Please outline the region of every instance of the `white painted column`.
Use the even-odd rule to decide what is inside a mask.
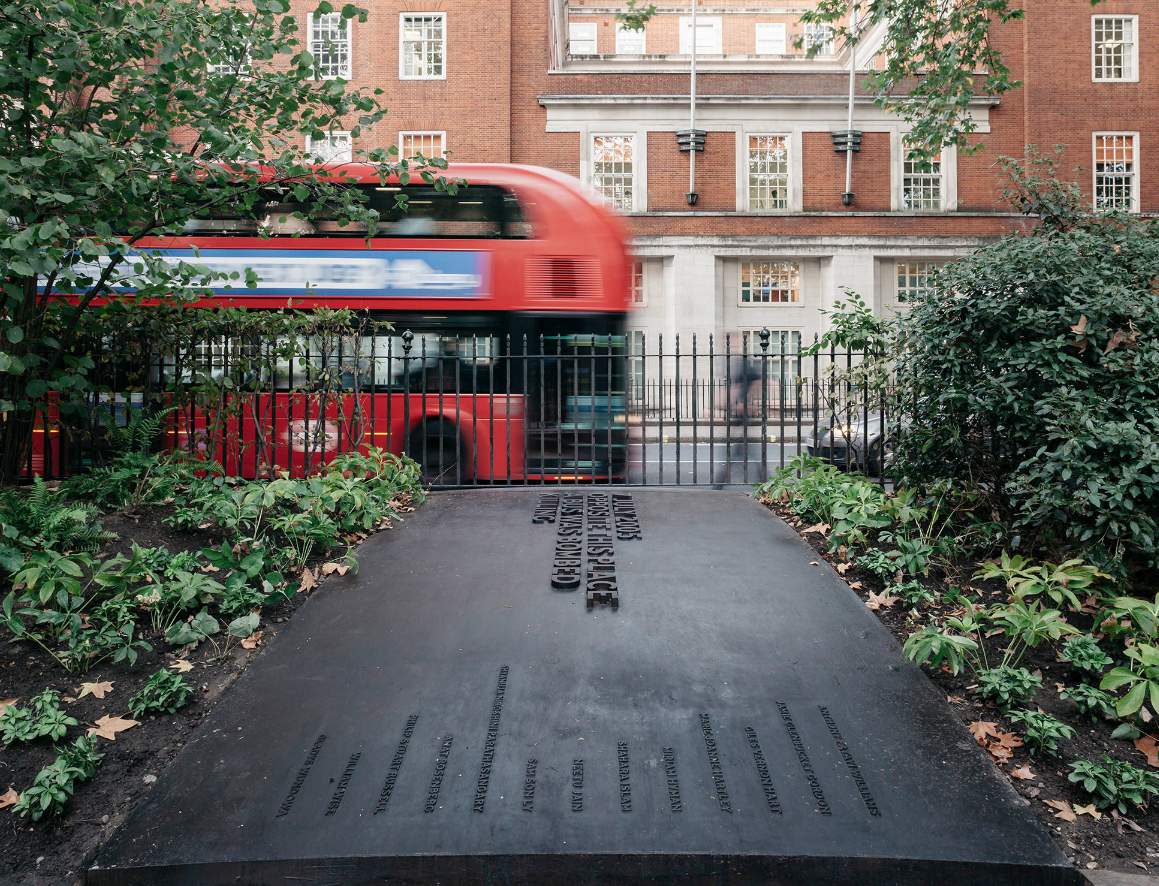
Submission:
[[[848,288],[861,295],[867,304],[872,308],[876,301],[875,284],[875,266],[873,253],[868,251],[840,250],[835,253],[830,260],[822,262],[821,273],[821,308],[831,312],[837,300],[845,299],[844,289]],[[823,316],[820,325],[822,330],[828,329],[830,325],[828,318]]]

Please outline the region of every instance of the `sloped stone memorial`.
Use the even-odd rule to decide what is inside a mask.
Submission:
[[[800,539],[764,509],[739,494],[669,490],[565,491],[503,490],[437,494],[399,528],[364,545],[359,573],[330,581],[296,616],[228,693],[146,800],[101,851],[87,877],[90,884],[343,883],[619,883],[1078,884],[1081,880],[920,672],[904,662],[892,638]],[[588,593],[617,595],[615,608]]]

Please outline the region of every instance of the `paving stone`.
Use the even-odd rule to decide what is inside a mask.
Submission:
[[[359,574],[330,578],[236,683],[139,808],[98,855],[89,884],[314,882],[593,883],[671,882],[909,884],[1075,884],[1083,882],[920,671],[904,662],[892,637],[836,575],[784,523],[740,493],[636,489],[615,503],[592,492],[489,490],[436,494],[399,529],[374,537],[361,548]],[[609,604],[585,605],[585,590],[553,590],[572,581],[570,539],[583,538],[582,575]],[[582,523],[560,512],[581,509]]]

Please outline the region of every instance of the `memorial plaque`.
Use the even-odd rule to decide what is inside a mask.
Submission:
[[[98,855],[89,884],[433,882],[609,884],[651,882],[970,884],[1078,884],[1072,869],[919,671],[902,661],[891,637],[836,576],[808,564],[814,553],[771,514],[742,495],[709,492],[568,490],[437,493],[399,528],[363,545],[359,573],[332,580],[305,604],[218,704],[156,788]]]

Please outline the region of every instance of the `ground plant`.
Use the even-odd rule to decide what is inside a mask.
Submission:
[[[1015,710],[1008,714],[1009,719],[1021,727],[1027,745],[1032,754],[1041,755],[1057,756],[1059,752],[1058,741],[1075,737],[1075,729],[1061,720],[1040,710]]]
[[[27,706],[9,705],[0,716],[0,738],[6,746],[21,742],[31,742],[43,738],[58,740],[64,737],[70,727],[78,725],[78,721],[64,712],[60,706],[60,694],[54,690],[48,688],[30,700]]]
[[[1116,809],[1121,813],[1126,814],[1148,804],[1153,796],[1159,793],[1159,775],[1114,758],[1104,757],[1100,761],[1082,760],[1071,763],[1068,778],[1090,796],[1094,804],[1100,809]]]
[[[983,669],[977,672],[978,693],[981,698],[994,702],[1002,709],[1026,702],[1042,687],[1042,679],[1025,668],[1002,665],[997,667]]]
[[[182,675],[171,670],[162,669],[151,676],[136,694],[129,698],[128,705],[129,711],[135,717],[139,718],[147,714],[175,713],[187,704],[193,694],[193,688]]]
[[[56,749],[57,755],[54,761],[36,774],[33,784],[21,793],[19,799],[12,808],[14,813],[38,821],[44,817],[60,815],[75,792],[77,785],[91,779],[95,774],[104,755],[97,752],[94,740],[88,737],[79,737],[69,744]]]
[[[1096,638],[1088,634],[1080,634],[1070,637],[1064,641],[1060,658],[1070,664],[1075,669],[1086,674],[1096,675],[1100,674],[1113,664],[1113,659],[1102,650]]]
[[[1059,692],[1061,698],[1073,701],[1080,713],[1092,721],[1109,720],[1115,718],[1114,698],[1108,693],[1086,683],[1081,683],[1076,685],[1063,687]]]

